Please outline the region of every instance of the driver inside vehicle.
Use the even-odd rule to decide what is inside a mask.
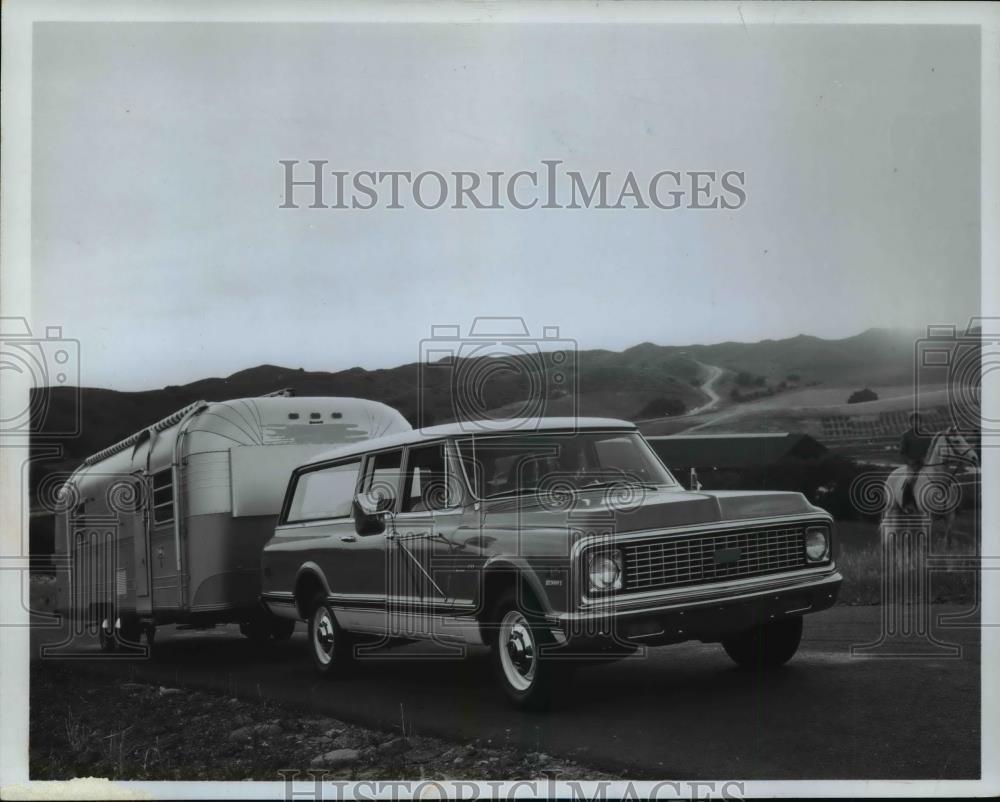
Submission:
[[[665,486],[676,484],[642,440],[633,435],[618,433],[591,433],[542,438],[538,436],[500,437],[481,437],[459,443],[459,449],[472,477],[476,477],[481,497],[488,498],[534,492],[557,480],[578,490],[588,487],[605,487],[615,484],[642,484]]]

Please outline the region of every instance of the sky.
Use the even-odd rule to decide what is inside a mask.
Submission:
[[[963,324],[980,309],[979,42],[976,28],[932,26],[469,25],[47,23],[34,25],[31,314],[36,329],[53,324],[80,342],[81,384],[127,390],[157,388],[268,363],[310,370],[389,367],[419,360],[435,325],[468,328],[476,316],[521,316],[532,334],[551,326],[582,348],[623,349],[639,343],[683,344],[814,335],[835,339],[875,326],[918,328],[934,322]],[[545,158],[588,176],[610,170],[612,186],[630,171],[645,178],[663,170],[743,171],[747,201],[738,209],[369,209],[283,209],[283,160],[320,159],[341,170],[539,171]]]

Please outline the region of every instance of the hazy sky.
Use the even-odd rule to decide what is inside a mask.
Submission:
[[[963,322],[979,308],[979,41],[977,29],[957,27],[470,25],[102,24],[51,23],[35,26],[33,120],[33,313],[36,327],[58,324],[81,342],[82,383],[130,390],[157,387],[269,363],[318,370],[385,367],[416,360],[433,324],[468,325],[476,315],[520,315],[537,331],[553,324],[582,347],[621,349],[643,341],[679,344],[811,334],[839,338],[872,326],[920,326],[935,322]],[[649,176],[662,170],[745,170],[747,202],[740,210],[284,210],[281,159],[324,159],[341,170],[539,170],[541,159],[561,159],[568,170]]]

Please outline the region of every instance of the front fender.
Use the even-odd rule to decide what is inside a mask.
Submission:
[[[506,575],[516,576],[532,594],[542,608],[539,612],[546,615],[554,613],[565,612],[565,607],[559,598],[546,587],[538,573],[538,568],[527,559],[519,556],[504,555],[491,558],[483,565],[483,591],[490,589],[489,576]],[[483,602],[488,611],[491,600],[484,593]],[[563,587],[569,587],[568,579],[563,583]]]
[[[305,561],[296,572],[292,588],[296,606],[302,618],[306,618],[308,614],[302,607],[302,602],[307,600],[298,598],[302,583],[314,581],[319,583],[322,594],[328,598],[331,594],[330,585],[321,567],[313,561]]]

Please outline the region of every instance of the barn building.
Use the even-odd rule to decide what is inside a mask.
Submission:
[[[687,434],[647,437],[649,443],[678,479],[687,487],[692,487],[692,470],[704,489],[726,489],[740,487],[744,489],[794,489],[803,492],[808,488],[792,486],[804,468],[817,466],[831,454],[827,448],[808,434],[783,432],[779,433],[716,434]]]

